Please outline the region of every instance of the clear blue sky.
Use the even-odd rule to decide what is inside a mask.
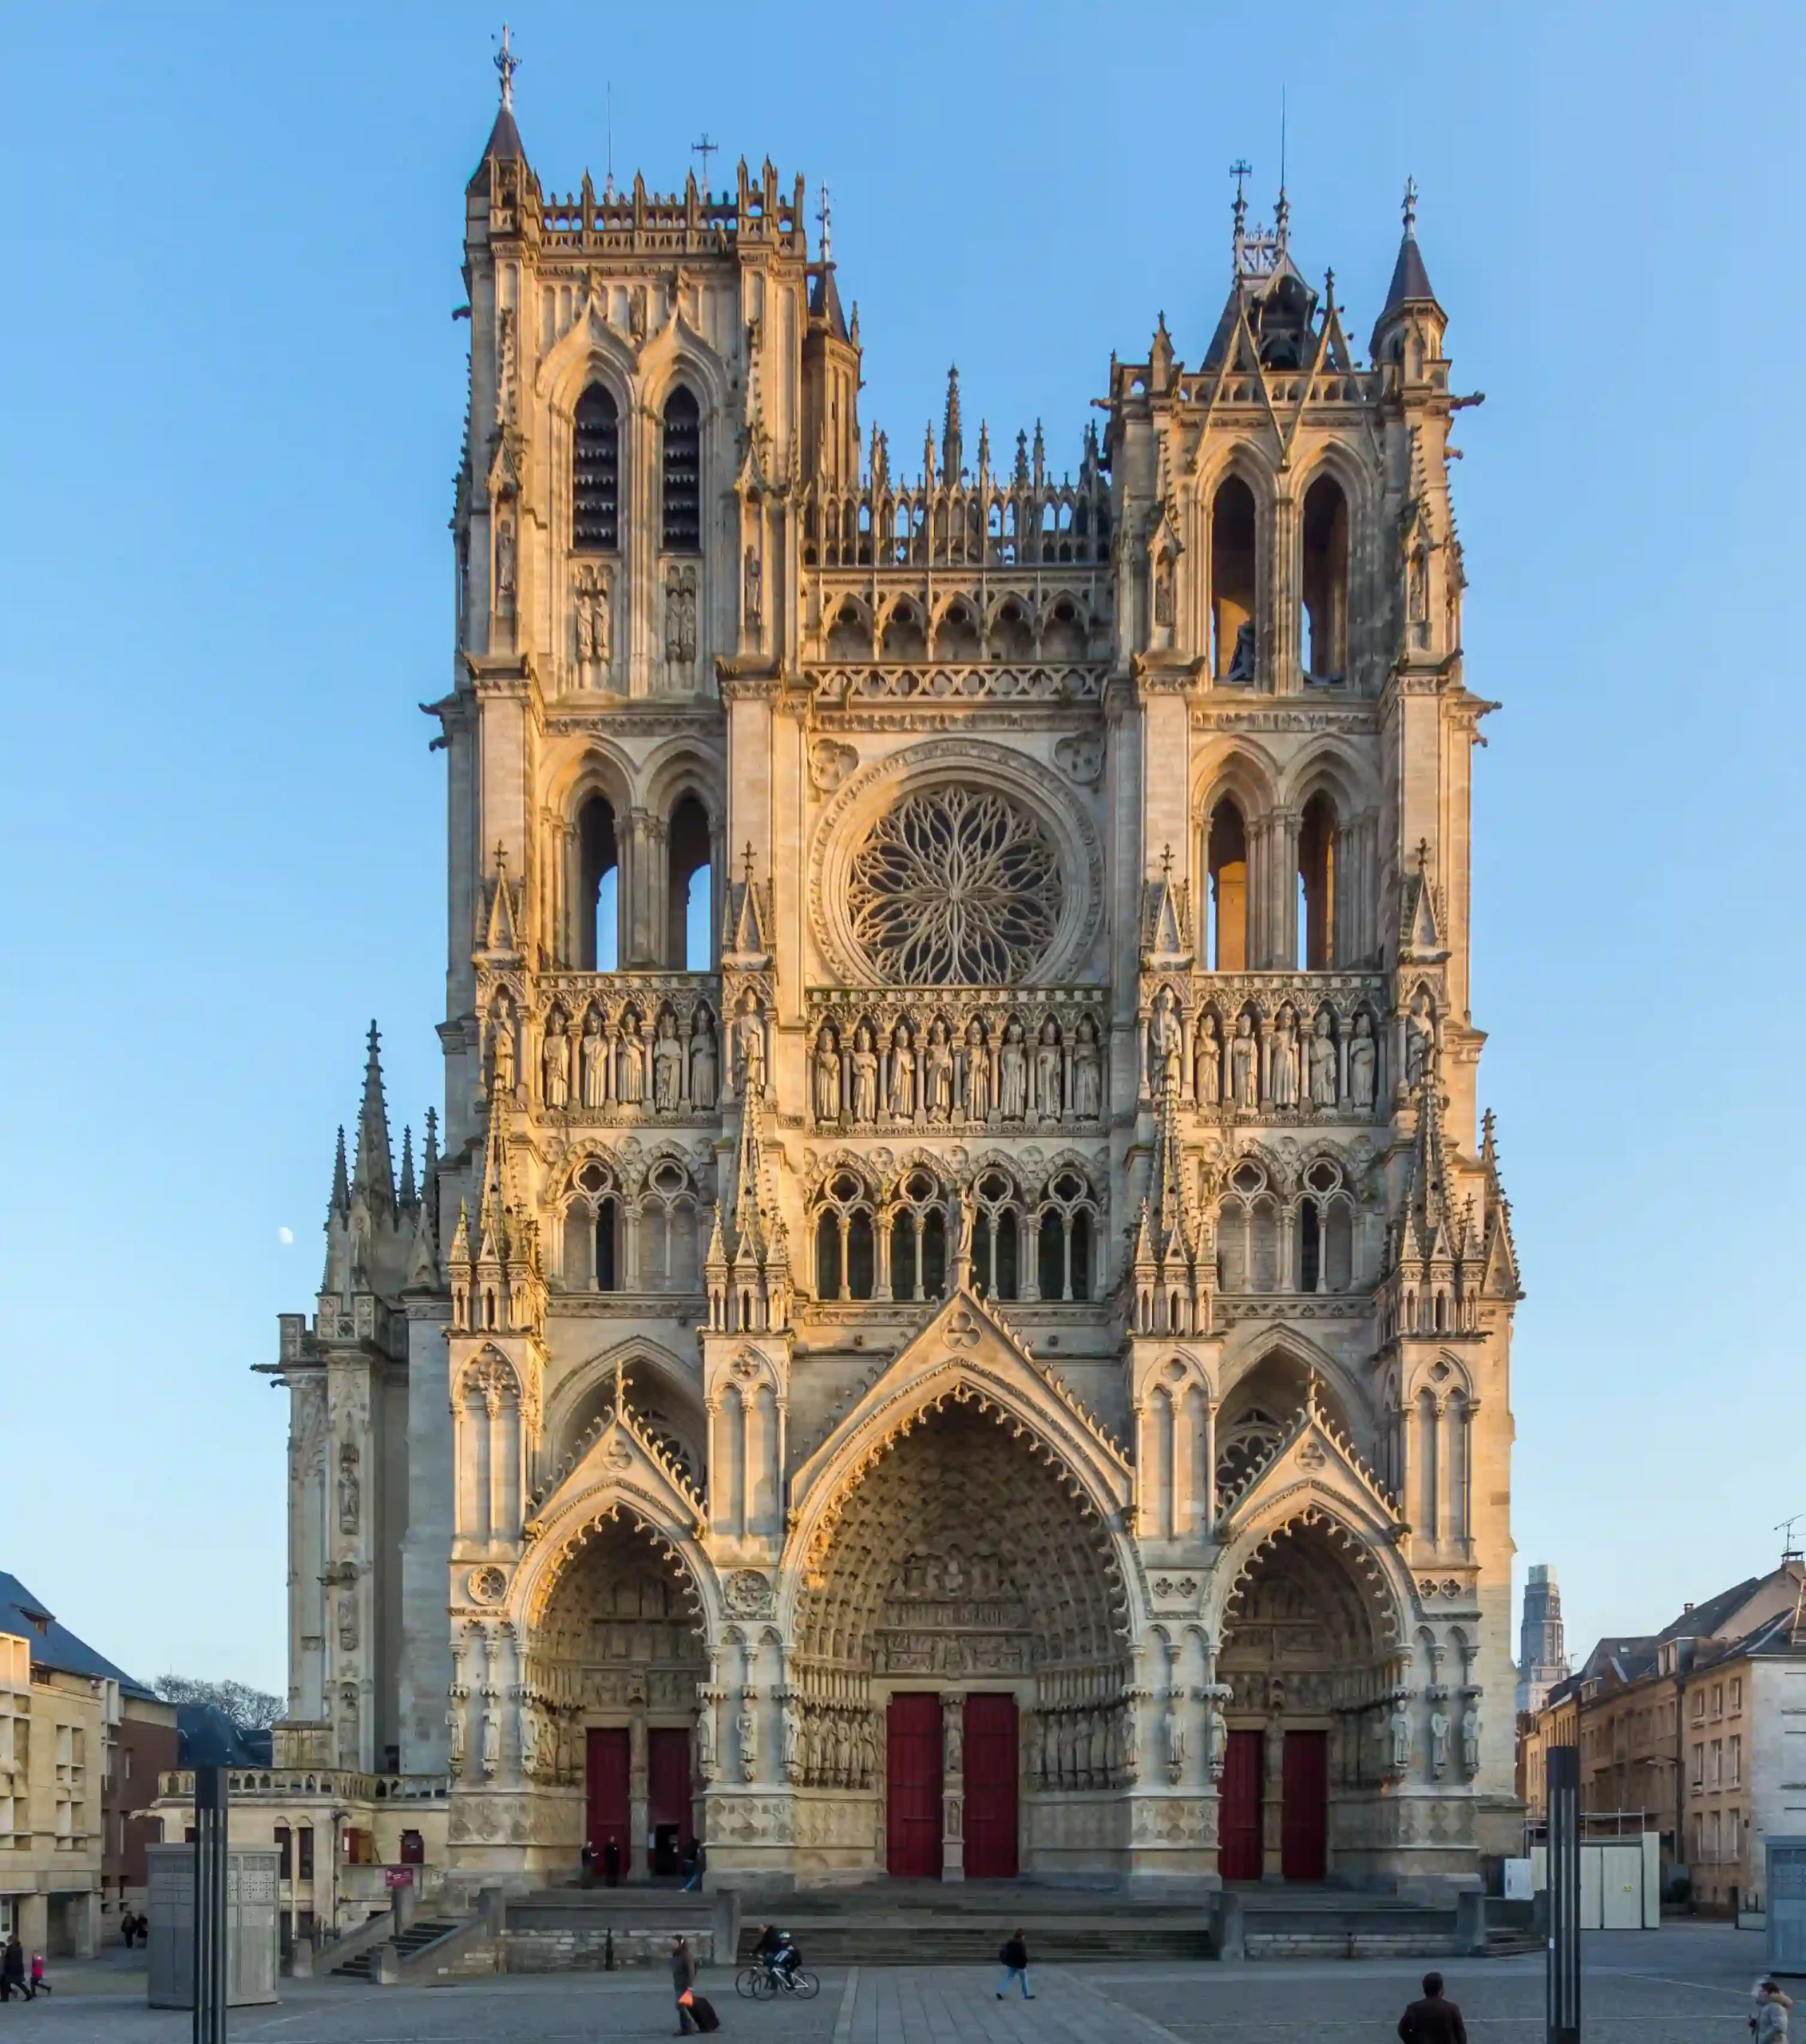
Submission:
[[[1246,153],[1269,206],[1285,86],[1294,248],[1308,271],[1333,264],[1352,332],[1365,338],[1391,267],[1408,172],[1462,388],[1489,394],[1459,425],[1470,685],[1504,702],[1478,763],[1475,1004],[1527,1287],[1515,1350],[1519,1560],[1558,1565],[1578,1650],[1602,1630],[1646,1627],[1776,1555],[1776,1520],[1806,1505],[1798,1347],[1784,1273],[1801,1269],[1800,804],[1791,757],[1806,691],[1806,584],[1794,358],[1805,331],[1802,17],[1797,7],[1296,6],[1281,16],[1216,5],[621,9],[525,3],[514,14],[523,137],[549,188],[606,171],[605,85],[612,81],[616,172],[675,188],[705,128],[725,149],[830,180],[842,290],[861,305],[865,418],[912,449],[958,360],[969,430],[1047,421],[1050,454],[1071,463],[1112,349],[1139,351],[1163,308],[1181,358],[1198,359],[1226,289],[1231,159]],[[452,588],[447,521],[462,410],[461,192],[493,117],[494,14],[468,6],[39,8],[10,14],[10,257],[0,546],[10,621],[0,825],[18,893],[2,924],[0,1560],[121,1663],[283,1685],[283,1400],[250,1369],[274,1355],[276,1312],[311,1304],[335,1123],[352,1118],[366,1019],[382,1018],[396,1131],[436,1095],[443,956],[442,766],[416,706],[448,685]]]

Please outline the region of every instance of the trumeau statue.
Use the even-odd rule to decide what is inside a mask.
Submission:
[[[1230,326],[1282,382],[1298,502],[1276,503],[1259,394],[1210,338],[1098,364],[1108,414],[1068,465],[1027,434],[1016,463],[963,440],[956,402],[927,475],[904,474],[874,424],[808,201],[748,165],[744,197],[552,198],[504,123],[467,209],[474,434],[455,497],[456,654],[435,718],[450,772],[442,1136],[402,1157],[372,1076],[330,1198],[326,1283],[274,1364],[291,1397],[291,1525],[323,1555],[289,1586],[293,1733],[442,1798],[426,1849],[452,1876],[531,1881],[572,1845],[589,1792],[587,1731],[624,1734],[640,1799],[686,1732],[714,1872],[738,1884],[883,1872],[890,1693],[970,1692],[973,1778],[1015,1704],[1027,1772],[1023,1871],[1102,1880],[1220,1875],[1211,1800],[1235,1724],[1267,1727],[1283,1813],[1282,1719],[1324,1722],[1338,1697],[1365,1739],[1329,1769],[1328,1832],[1380,1887],[1408,1878],[1428,1839],[1450,1872],[1477,1872],[1475,1804],[1508,1795],[1509,1739],[1481,1737],[1469,1689],[1507,1679],[1494,1613],[1509,1595],[1509,1340],[1518,1274],[1491,1145],[1479,1132],[1467,858],[1477,695],[1456,685],[1445,323],[1412,249],[1364,363],[1349,362],[1325,303],[1246,223]],[[1408,1395],[1451,1341],[1488,1395],[1445,1404],[1429,1442]],[[1305,1411],[1310,1357],[1350,1452],[1269,1456]],[[1440,1543],[1377,1472],[1440,1467],[1459,1456]],[[495,1642],[484,1691],[434,1703],[468,1627]],[[1437,1721],[1422,1617],[1467,1646]],[[1301,964],[1295,909],[1334,904],[1333,958]],[[501,311],[513,315],[505,445],[489,434]],[[347,1427],[325,1396],[327,1371],[369,1384],[365,1422]],[[1400,645],[1412,545],[1430,549],[1428,605]],[[925,1856],[950,1873],[976,1863],[950,1825]],[[909,1555],[934,1554],[936,1586],[892,1591]],[[347,1764],[348,1824],[382,1829]],[[1381,1795],[1397,1735],[1410,1792]]]

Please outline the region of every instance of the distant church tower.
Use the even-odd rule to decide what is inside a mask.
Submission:
[[[1560,1593],[1554,1568],[1545,1563],[1530,1567],[1523,1606],[1516,1709],[1520,1714],[1539,1711],[1551,1689],[1568,1676]]]
[[[718,1884],[867,1876],[1464,1882],[1520,1833],[1512,1784],[1509,1351],[1519,1277],[1470,1008],[1471,772],[1484,700],[1467,688],[1448,434],[1461,408],[1408,195],[1402,241],[1364,351],[1294,258],[1289,207],[1184,257],[1190,364],[1161,316],[1147,343],[1098,367],[1107,395],[1062,472],[1041,430],[966,432],[957,373],[914,461],[860,422],[861,325],[802,184],[741,162],[726,190],[542,186],[515,121],[505,48],[503,104],[462,202],[470,382],[453,519],[455,624],[435,717],[449,774],[444,1145],[393,1168],[373,1038],[354,1158],[335,1172],[316,1313],[285,1318],[276,1373],[291,1395],[291,1715],[281,1745],[431,1811],[423,1852],[521,1880],[568,1876],[582,1840],[616,1840],[632,1879],[670,1870],[694,1836]]]

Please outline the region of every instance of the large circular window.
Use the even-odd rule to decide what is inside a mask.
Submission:
[[[996,790],[951,780],[908,793],[877,817],[853,854],[848,877],[847,908],[853,934],[881,983],[905,985],[1013,984],[1032,975],[1053,945],[1064,896],[1057,848],[1035,814]]]

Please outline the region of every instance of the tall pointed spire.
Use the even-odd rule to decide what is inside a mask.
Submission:
[[[358,1119],[351,1191],[381,1210],[392,1210],[395,1203],[394,1172],[379,1056],[379,1032],[373,1019],[368,1032],[364,1087]]]
[[[331,1216],[343,1216],[348,1214],[350,1205],[350,1188],[347,1165],[345,1127],[342,1124],[338,1127],[335,1157],[329,1210]]]
[[[963,464],[962,427],[957,366],[949,366],[941,450],[943,479],[951,486],[958,484]]]
[[[509,27],[505,22],[500,49],[493,60],[500,80],[500,104],[492,129],[477,168],[469,182],[469,189],[478,190],[486,187],[491,163],[516,162],[525,165],[527,159],[513,111],[513,80],[521,61],[511,46]]]
[[[416,1185],[411,1126],[407,1124],[404,1128],[398,1201],[402,1210],[411,1212],[418,1202],[418,1196]]]

